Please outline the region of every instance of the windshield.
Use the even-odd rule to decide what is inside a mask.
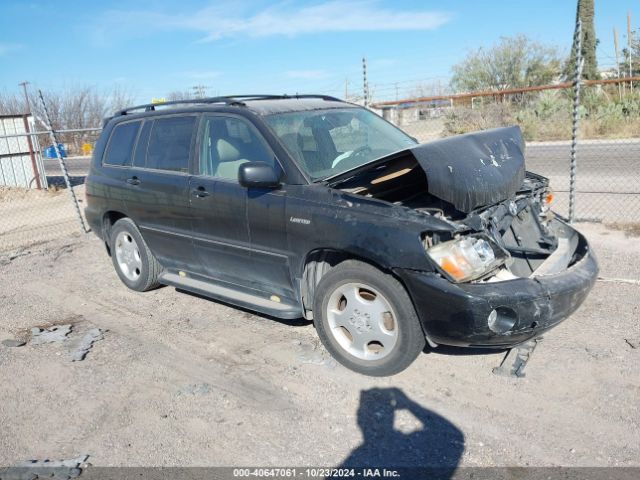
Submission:
[[[413,139],[375,114],[363,108],[335,109],[303,111],[288,113],[274,114],[264,117],[267,123],[279,138],[292,156],[314,182],[350,170],[397,151],[403,150],[416,144]]]

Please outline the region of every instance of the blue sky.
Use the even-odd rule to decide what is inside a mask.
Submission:
[[[90,85],[107,90],[117,85],[126,89],[142,102],[199,84],[207,86],[207,94],[316,92],[343,95],[346,80],[350,91],[362,90],[361,57],[368,58],[370,84],[379,98],[395,96],[396,82],[401,96],[417,83],[447,82],[451,66],[462,59],[470,49],[493,44],[499,37],[523,33],[541,42],[557,45],[563,53],[569,50],[575,16],[575,0],[494,0],[407,1],[365,0],[330,1],[197,0],[79,1],[71,0],[35,1],[1,0],[0,5],[0,92],[17,92],[19,82],[26,80],[41,88],[71,88],[78,85]],[[640,2],[636,0],[596,0],[596,32],[599,38],[598,57],[602,66],[614,65],[612,31],[616,25],[622,45],[626,41],[626,11],[631,11],[634,27],[640,26]]]

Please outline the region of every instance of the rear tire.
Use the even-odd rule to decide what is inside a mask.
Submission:
[[[426,342],[416,311],[403,285],[392,276],[360,261],[350,260],[339,264],[322,277],[315,290],[313,313],[315,326],[322,342],[335,359],[348,368],[362,374],[373,376],[386,376],[393,375],[407,368],[424,349]]]
[[[143,292],[159,287],[158,277],[163,269],[147,245],[134,222],[128,218],[122,218],[113,225],[110,235],[110,246],[112,262],[117,273],[123,283],[132,290]]]

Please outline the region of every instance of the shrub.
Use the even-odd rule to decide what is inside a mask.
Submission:
[[[521,96],[515,101],[481,105],[474,108],[464,107],[457,107],[446,112],[443,135],[459,134],[477,130],[517,124],[521,127],[525,140],[565,140],[571,138],[573,92],[569,90],[559,90]],[[628,94],[620,99],[617,89],[589,88],[584,89],[581,96],[579,134],[579,138],[624,138],[640,136],[640,93]]]
[[[497,103],[476,108],[462,107],[455,107],[447,112],[444,123],[444,135],[450,135],[459,134],[486,129],[513,125],[514,121],[510,105],[506,103]]]

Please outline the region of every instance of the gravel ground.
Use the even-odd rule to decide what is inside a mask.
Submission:
[[[311,323],[278,321],[168,288],[142,294],[129,291],[120,283],[100,242],[93,236],[67,236],[0,258],[0,339],[29,339],[32,327],[73,324],[66,342],[8,347],[0,344],[0,465],[12,465],[28,459],[74,458],[86,453],[94,466],[322,465],[379,464],[446,466],[640,466],[640,309],[640,239],[592,223],[581,226],[592,242],[600,260],[602,278],[579,311],[544,337],[525,370],[526,378],[514,379],[491,374],[505,354],[439,348],[422,354],[408,370],[394,377],[379,379],[360,376],[334,363],[319,344]],[[92,327],[106,331],[81,362],[71,362],[70,352]]]

